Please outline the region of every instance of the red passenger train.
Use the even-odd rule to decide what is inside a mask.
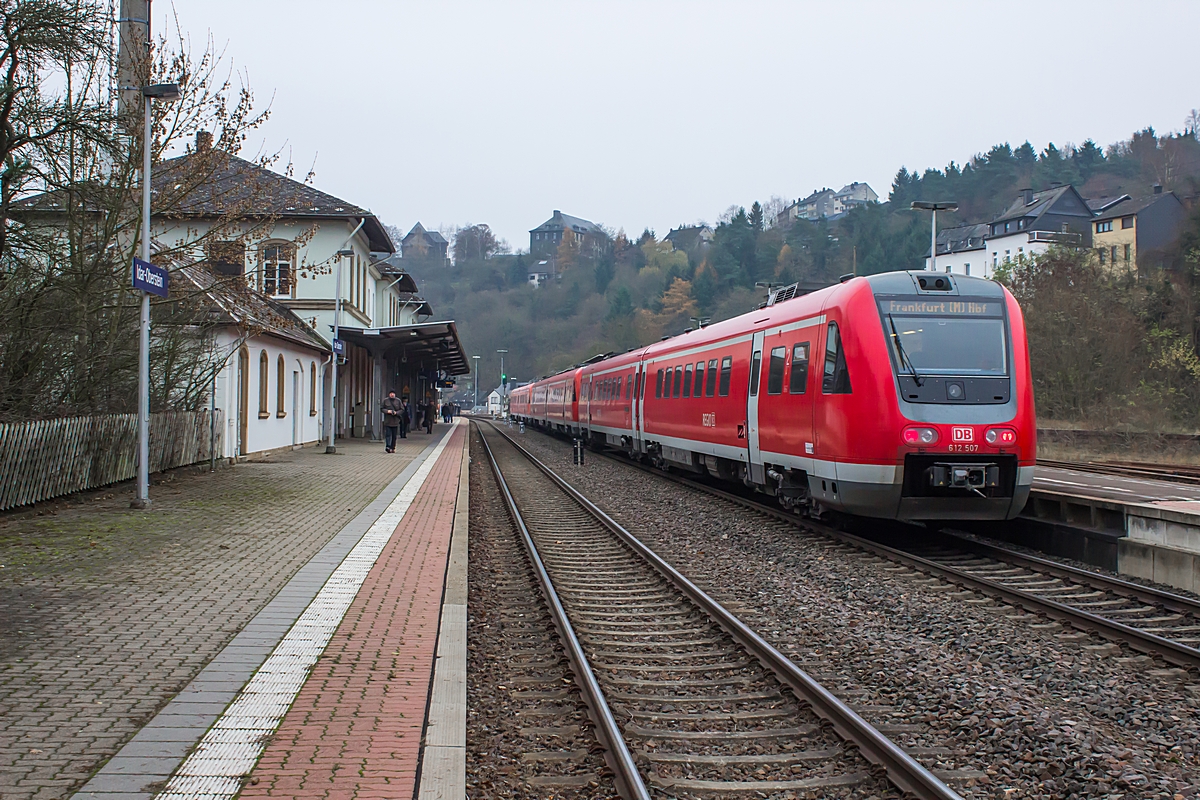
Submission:
[[[1028,498],[1036,453],[1034,405],[1025,329],[1019,304],[1001,284],[977,278],[926,272],[894,272],[853,279],[809,295],[769,303],[759,310],[619,355],[605,357],[512,391],[509,414],[518,420],[624,450],[657,463],[745,484],[777,497],[784,505],[816,514],[831,510],[872,517],[911,520],[998,520],[1016,517]]]

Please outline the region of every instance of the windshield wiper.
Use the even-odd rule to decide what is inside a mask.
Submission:
[[[919,374],[910,358],[908,356],[897,331],[891,313],[887,317],[896,349],[901,361],[901,366],[907,366],[917,386],[922,388],[924,377]]]

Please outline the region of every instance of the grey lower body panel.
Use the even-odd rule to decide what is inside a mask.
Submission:
[[[916,521],[921,520],[1007,520],[1017,517],[1027,501],[1030,490],[1030,485],[1018,485],[1013,497],[988,498],[965,492],[960,496],[938,497],[902,497],[902,470],[897,472],[897,482],[892,484],[866,483],[839,481],[809,476],[810,496],[826,507],[861,516]]]

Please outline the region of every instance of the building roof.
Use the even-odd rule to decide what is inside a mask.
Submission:
[[[432,231],[425,229],[419,221],[418,221],[404,238],[402,242],[407,242],[415,236],[421,236],[430,244],[449,244],[439,231]]]
[[[267,168],[217,150],[209,150],[169,159],[156,166],[152,173],[153,193],[172,210],[161,215],[167,218],[213,217],[231,213],[254,218],[274,216],[297,218],[363,220],[371,251],[395,253],[395,246],[377,217],[367,210]],[[195,185],[186,186],[178,182],[185,177]]]
[[[603,234],[603,230],[596,224],[588,220],[564,214],[559,210],[554,210],[553,215],[550,219],[530,231],[530,233],[546,231],[554,231],[570,229],[582,233],[594,233]]]
[[[712,238],[712,230],[706,225],[700,226],[684,226],[670,231],[663,240],[671,243],[674,249],[682,251],[690,251],[699,244],[703,243]]]
[[[984,249],[990,230],[990,223],[980,223],[978,224],[960,226],[939,230],[937,237],[937,253],[940,255]]]
[[[1011,205],[993,219],[992,223],[1004,222],[1027,217],[1040,218],[1052,209],[1057,213],[1062,214],[1075,210],[1079,213],[1071,215],[1091,217],[1092,213],[1086,202],[1071,185],[1064,185],[1047,190],[1030,193],[1032,202],[1026,203],[1024,194],[1018,196]],[[1077,209],[1069,208],[1076,205]],[[1060,207],[1060,201],[1065,201]]]
[[[1169,199],[1182,206],[1182,201],[1172,192],[1165,192],[1131,199],[1127,194],[1125,200],[1113,205],[1109,206],[1107,210],[1096,217],[1097,221],[1113,219],[1138,214],[1159,202]]]
[[[242,279],[218,276],[201,264],[190,264],[179,268],[172,273],[185,284],[181,291],[190,293],[194,289],[208,296],[213,305],[212,310],[227,324],[237,325],[249,331],[277,337],[326,353],[331,351],[330,345],[288,307],[248,287]]]
[[[470,372],[467,357],[459,339],[456,326],[453,320],[376,328],[341,328],[339,334],[341,338],[378,351],[387,350],[402,350],[409,361],[427,359],[436,361],[438,367],[451,375],[464,375]]]
[[[1087,199],[1086,202],[1090,210],[1094,213],[1098,214],[1103,212],[1120,202],[1130,199],[1130,195],[1125,194],[1117,196],[1104,196],[1099,198]]]

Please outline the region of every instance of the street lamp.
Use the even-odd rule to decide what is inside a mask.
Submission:
[[[957,202],[946,202],[912,201],[910,208],[913,210],[927,210],[932,212],[931,253],[929,271],[936,271],[936,215],[939,210],[948,211],[955,211],[959,208]]]
[[[141,301],[139,349],[138,440],[138,469],[137,494],[131,505],[135,508],[150,508],[150,502],[148,493],[149,425],[150,406],[149,397],[149,353],[150,307],[149,293],[143,290]],[[142,232],[141,253],[143,262],[150,262],[151,160],[152,120],[152,105],[154,100],[169,102],[179,99],[181,93],[177,83],[147,85],[140,87],[144,108],[142,193]]]
[[[352,257],[354,253],[353,249],[341,249],[336,252],[335,299],[335,311],[333,329],[334,350],[331,361],[330,422],[326,454],[336,454],[335,438],[336,426],[336,404],[338,364],[339,354],[336,349],[340,346],[340,321],[342,277],[342,258]],[[363,227],[361,222],[359,228]]]
[[[482,357],[478,355],[473,355],[472,358],[475,362],[475,376],[473,384],[473,393],[474,399],[472,409],[472,413],[474,413],[475,409],[478,405],[478,375],[479,359]]]

